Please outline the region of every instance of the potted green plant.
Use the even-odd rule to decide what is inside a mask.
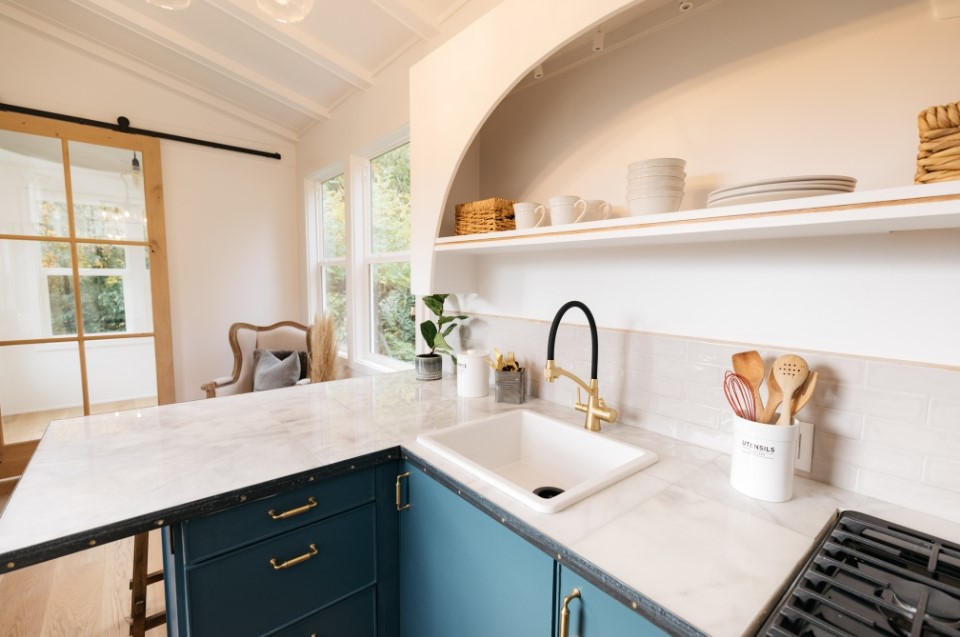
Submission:
[[[417,355],[415,359],[416,376],[420,380],[433,380],[440,379],[442,375],[442,359],[441,354],[448,354],[456,365],[456,356],[445,339],[457,326],[456,320],[468,319],[466,315],[444,315],[444,307],[445,301],[449,294],[436,294],[423,297],[422,299],[427,308],[436,316],[435,320],[425,319],[420,325],[420,331],[426,344],[430,349],[430,353]]]

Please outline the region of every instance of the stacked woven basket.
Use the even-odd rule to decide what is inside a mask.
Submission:
[[[455,205],[455,235],[463,235],[516,229],[513,207],[514,201],[500,198],[490,198],[484,200]]]
[[[960,179],[960,102],[956,103],[928,108],[919,114],[918,119],[920,142],[918,153],[915,183],[932,183]]]

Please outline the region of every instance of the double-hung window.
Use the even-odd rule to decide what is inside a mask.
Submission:
[[[406,368],[415,356],[414,298],[410,291],[410,193],[409,142],[395,139],[370,153],[351,157],[347,169],[337,165],[319,173],[311,180],[310,217],[312,226],[311,265],[311,308],[316,312],[329,313],[335,320],[341,353],[354,362],[380,369]]]

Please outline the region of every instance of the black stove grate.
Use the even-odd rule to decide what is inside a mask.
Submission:
[[[844,511],[812,555],[758,634],[767,637],[960,637],[960,545],[956,544],[858,512]]]

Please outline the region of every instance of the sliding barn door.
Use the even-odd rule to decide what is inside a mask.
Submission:
[[[21,115],[0,112],[0,411],[3,421],[3,437],[7,445],[38,439],[50,420],[174,402],[174,390],[159,145],[155,139]]]

